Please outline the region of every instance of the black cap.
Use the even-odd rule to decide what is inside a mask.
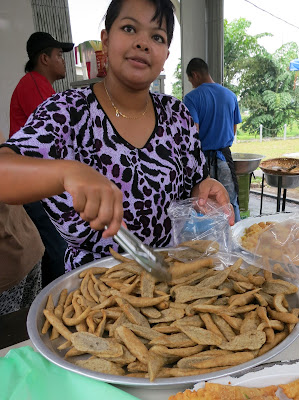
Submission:
[[[60,42],[54,39],[49,33],[43,32],[35,32],[28,39],[26,48],[29,59],[33,59],[35,55],[36,55],[43,50],[49,47],[58,48],[62,48],[63,52],[68,52],[72,50],[74,46],[74,43]]]

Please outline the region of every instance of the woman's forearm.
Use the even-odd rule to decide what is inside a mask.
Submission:
[[[77,161],[51,160],[47,160],[17,155],[11,149],[2,148],[0,151],[0,201],[10,204],[24,204],[30,202],[39,200],[44,198],[62,193],[64,190],[63,182],[65,171],[74,167],[73,165]]]
[[[0,151],[0,201],[10,204],[23,204],[43,199],[55,195],[63,193],[65,191],[71,195],[74,209],[79,213],[82,219],[89,222],[92,229],[101,230],[108,226],[108,229],[104,232],[103,237],[114,236],[119,229],[123,216],[123,196],[121,190],[112,182],[91,167],[83,163],[77,161],[61,160],[51,160],[28,157],[15,154],[11,149],[3,148]]]

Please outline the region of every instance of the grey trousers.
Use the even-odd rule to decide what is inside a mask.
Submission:
[[[217,179],[226,189],[229,195],[230,201],[233,206],[235,215],[235,222],[237,222],[241,220],[240,215],[240,211],[238,203],[237,196],[238,196],[236,192],[235,187],[230,169],[226,161],[221,160],[217,158]],[[215,178],[215,167],[211,164],[210,171],[210,176],[211,178]]]

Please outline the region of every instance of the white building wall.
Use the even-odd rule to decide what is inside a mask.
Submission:
[[[7,139],[9,131],[9,106],[12,93],[20,78],[24,75],[24,68],[28,59],[26,51],[26,43],[29,37],[34,31],[31,2],[29,0],[1,0],[0,3],[0,129]]]
[[[223,83],[223,57],[224,53],[223,34],[223,10],[224,0],[180,0],[181,37],[182,71],[182,80],[183,96],[193,89],[186,75],[186,68],[190,60],[195,57],[201,58],[208,63],[210,73],[214,81],[221,84]]]
[[[195,57],[199,57],[205,60],[207,60],[208,49],[207,48],[206,13],[206,0],[180,0],[181,9],[180,7],[181,29],[181,55],[182,77],[182,82],[183,96],[192,90],[192,86],[188,80],[186,73],[186,68],[190,60]]]

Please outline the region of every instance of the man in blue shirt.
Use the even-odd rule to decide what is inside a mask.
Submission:
[[[202,148],[207,160],[210,172],[210,176],[221,182],[228,192],[235,214],[235,222],[240,221],[240,214],[238,202],[238,184],[230,149],[230,147],[233,143],[238,123],[242,122],[236,95],[228,89],[214,82],[210,76],[208,66],[205,61],[199,58],[193,58],[189,63],[186,70],[187,76],[194,89],[184,96],[183,102],[189,110],[198,130]]]

